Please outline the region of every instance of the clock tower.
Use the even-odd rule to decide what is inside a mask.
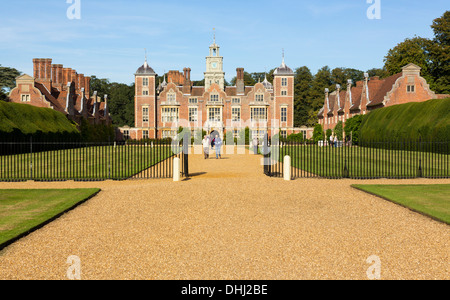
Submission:
[[[206,58],[206,72],[204,73],[205,77],[205,85],[206,91],[214,83],[218,84],[222,90],[224,90],[225,84],[225,73],[223,70],[223,57],[221,57],[219,51],[220,47],[216,44],[215,35],[214,36],[214,40],[213,44],[209,47],[210,49],[210,54]]]

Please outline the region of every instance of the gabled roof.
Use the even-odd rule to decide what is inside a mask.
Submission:
[[[398,73],[382,80],[374,80],[369,81],[369,91],[370,101],[371,102],[366,105],[369,107],[377,106],[383,103],[385,97],[389,91],[391,91],[396,81],[401,77],[402,77],[402,73]]]
[[[350,111],[354,110],[358,110],[360,108],[361,98],[363,87],[361,86],[351,87],[351,97],[352,102],[351,104]]]

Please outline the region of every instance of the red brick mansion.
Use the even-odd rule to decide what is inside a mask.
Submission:
[[[104,101],[95,92],[91,96],[90,85],[90,78],[78,73],[74,70],[70,68],[65,68],[59,64],[52,64],[52,59],[33,59],[33,77],[26,74],[20,76],[16,78],[16,87],[11,90],[9,97],[11,102],[33,105],[34,106],[54,109],[64,114],[71,120],[80,125],[82,119],[88,120],[92,124],[111,124],[111,120],[108,108],[106,94]]]
[[[331,94],[327,88],[325,91],[325,98],[323,107],[318,114],[319,122],[323,127],[324,130],[335,128],[336,124],[340,121],[344,123],[348,119],[356,115],[365,114],[373,110],[384,107],[412,102],[423,102],[432,99],[436,99],[449,97],[449,95],[437,95],[432,91],[424,78],[420,76],[420,72],[421,68],[414,64],[409,64],[403,67],[402,72],[384,79],[377,77],[370,78],[366,72],[365,76],[365,80],[357,82],[355,87],[350,79],[348,82],[346,90],[342,90],[338,84],[335,90]]]
[[[234,137],[238,135],[240,129],[249,127],[253,136],[262,137],[267,130],[270,134],[272,127],[279,128],[281,135],[286,136],[294,132],[294,72],[283,62],[275,71],[273,84],[266,79],[253,86],[244,86],[244,68],[237,68],[237,80],[235,86],[225,86],[225,73],[223,69],[223,58],[220,54],[220,48],[215,41],[209,48],[209,54],[206,58],[206,72],[204,72],[204,86],[193,86],[191,79],[191,68],[185,68],[182,73],[178,71],[170,71],[163,82],[156,83],[156,73],[146,61],[135,73],[135,128],[120,128],[124,138],[138,139],[176,137],[178,127],[189,128],[193,132],[200,130],[208,132],[217,131],[224,137],[225,132],[233,132]]]

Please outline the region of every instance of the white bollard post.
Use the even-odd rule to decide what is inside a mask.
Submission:
[[[284,180],[286,181],[290,181],[291,179],[291,160],[290,156],[285,156],[284,159],[284,165],[283,163],[284,169]]]
[[[173,181],[176,182],[180,181],[180,158],[176,157],[173,162]]]

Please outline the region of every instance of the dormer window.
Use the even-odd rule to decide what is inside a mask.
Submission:
[[[415,85],[407,85],[407,93],[415,93]]]
[[[170,102],[176,102],[176,94],[172,92],[173,93],[168,93],[167,96],[167,101]]]
[[[213,102],[219,102],[219,95],[217,94],[213,94],[211,95],[210,96],[210,101]]]
[[[255,97],[255,102],[264,102],[264,94],[256,94]]]

